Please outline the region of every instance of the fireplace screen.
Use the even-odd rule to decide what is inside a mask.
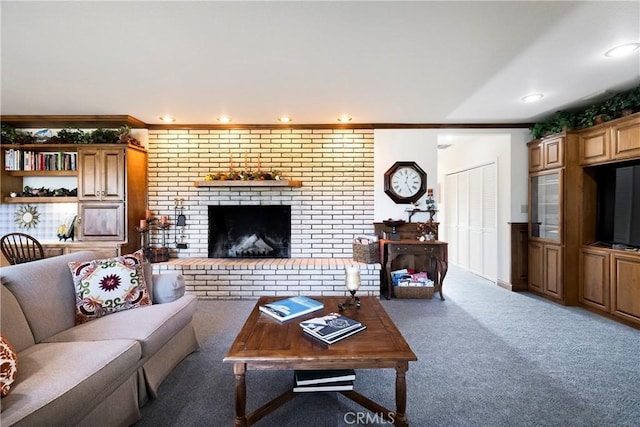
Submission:
[[[253,205],[249,206],[208,206],[209,231],[208,256],[212,258],[290,258],[291,220],[291,206]]]

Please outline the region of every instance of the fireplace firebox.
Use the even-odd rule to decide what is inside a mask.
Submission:
[[[291,206],[283,205],[232,205],[228,206],[208,206],[209,233],[208,240],[208,258],[290,258],[291,222]]]

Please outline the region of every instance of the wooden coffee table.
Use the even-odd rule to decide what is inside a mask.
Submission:
[[[246,388],[245,375],[247,370],[262,370],[360,369],[394,368],[396,372],[395,388],[396,396],[396,411],[391,411],[355,391],[340,391],[343,395],[398,426],[406,426],[406,374],[409,363],[417,358],[376,297],[361,297],[361,308],[349,307],[341,313],[365,324],[367,329],[331,345],[327,345],[304,334],[299,325],[300,321],[321,315],[323,311],[318,311],[282,323],[260,312],[258,306],[285,297],[262,297],[258,301],[232,345],[223,361],[234,364],[236,409],[235,426],[247,426],[253,424],[295,396],[291,389],[250,413],[246,414]],[[324,302],[324,314],[338,311],[338,304],[344,301],[344,297],[311,297]]]

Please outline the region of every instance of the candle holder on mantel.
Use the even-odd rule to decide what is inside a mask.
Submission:
[[[345,284],[350,293],[345,302],[338,305],[339,310],[342,311],[351,306],[355,306],[356,308],[360,308],[361,304],[360,298],[354,295],[359,288],[361,283],[360,278],[360,272],[359,268],[355,267],[349,267],[345,269]]]

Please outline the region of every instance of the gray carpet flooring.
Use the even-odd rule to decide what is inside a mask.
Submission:
[[[640,331],[596,315],[577,307],[563,307],[528,293],[511,293],[471,273],[452,267],[445,281],[445,300],[382,300],[383,305],[420,359],[411,364],[407,375],[408,389],[407,413],[411,426],[640,426]],[[143,418],[135,426],[232,426],[234,417],[234,382],[231,365],[222,363],[222,359],[255,301],[200,301],[195,322],[202,350],[187,357],[164,382],[157,398],[142,409]],[[303,393],[258,422],[258,426],[324,427],[363,425],[390,425],[337,393]],[[250,412],[292,386],[292,373],[285,371],[250,371],[247,375],[247,408]],[[394,370],[357,370],[356,390],[389,408],[394,409]]]

